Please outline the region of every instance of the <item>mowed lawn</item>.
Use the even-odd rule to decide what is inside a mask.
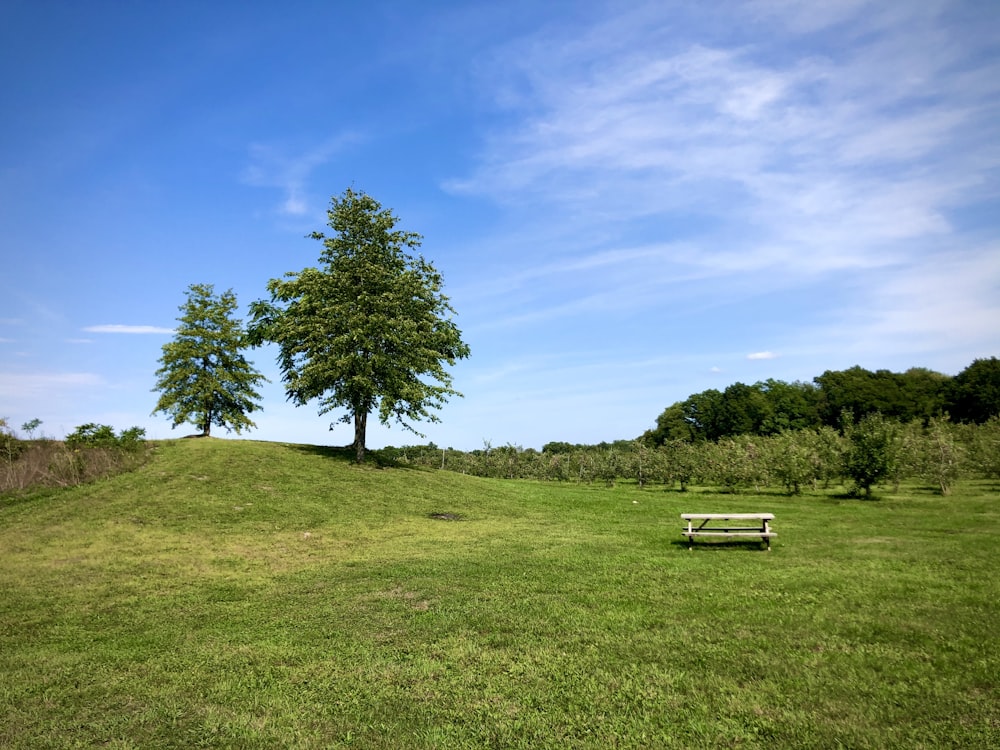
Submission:
[[[24,499],[0,498],[0,748],[803,748],[1000,748],[1000,497],[996,483],[967,483],[946,499],[914,485],[869,503],[820,492],[799,497],[483,480],[442,471],[352,466],[337,450],[245,441],[183,440],[161,443],[153,460],[137,472],[95,484]],[[778,536],[770,553],[753,544],[686,546],[680,512],[773,511]]]

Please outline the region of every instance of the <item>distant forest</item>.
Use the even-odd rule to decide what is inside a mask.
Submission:
[[[1000,359],[992,358],[976,360],[955,377],[923,368],[913,368],[901,373],[884,370],[871,371],[858,366],[842,371],[829,370],[807,382],[787,382],[771,379],[750,385],[737,382],[722,390],[709,389],[668,406],[657,418],[655,428],[645,432],[641,439],[652,447],[674,441],[694,442],[713,441],[743,435],[777,435],[787,430],[816,429],[824,426],[840,429],[848,422],[856,422],[873,413],[904,423],[919,421],[925,424],[934,418],[947,417],[951,422],[981,424],[1000,414]]]

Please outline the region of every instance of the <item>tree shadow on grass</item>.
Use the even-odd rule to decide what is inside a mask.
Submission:
[[[754,497],[772,497],[785,498],[796,496],[781,488],[769,487],[752,488],[754,487],[736,488],[713,487],[707,486],[690,486],[684,489],[674,486],[658,486],[650,485],[651,488],[679,498],[705,495],[722,496],[729,498]]]
[[[355,448],[351,446],[327,446],[300,444],[290,444],[289,447],[302,453],[332,460],[342,463],[357,466]],[[389,468],[415,470],[430,470],[423,467],[413,466],[381,455],[379,450],[366,450],[364,463],[360,465],[381,469]]]

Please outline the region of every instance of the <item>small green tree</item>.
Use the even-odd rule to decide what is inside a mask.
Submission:
[[[172,418],[174,428],[183,423],[192,423],[201,430],[202,436],[209,436],[213,425],[237,432],[256,426],[247,415],[261,408],[259,404],[260,395],[256,389],[266,378],[254,369],[241,353],[246,344],[242,321],[231,316],[237,307],[237,299],[231,290],[217,296],[212,285],[194,284],[188,288],[186,302],[179,308],[182,312],[174,340],[164,345],[154,390],[162,393],[152,414],[163,412]]]
[[[863,492],[867,498],[871,498],[871,487],[883,479],[892,476],[898,459],[898,450],[897,441],[899,430],[898,423],[885,419],[878,411],[862,417],[856,424],[848,420],[845,429],[848,444],[845,459],[845,475],[855,483],[855,492]]]
[[[34,440],[34,432],[41,426],[42,422],[39,418],[34,418],[22,424],[21,429],[26,432],[29,440]]]
[[[803,485],[815,485],[819,469],[818,448],[818,434],[811,430],[786,430],[772,437],[767,444],[770,473],[783,484],[789,494],[799,495]]]
[[[658,450],[665,465],[664,474],[664,480],[669,483],[678,482],[681,492],[686,492],[689,484],[693,481],[703,463],[698,454],[701,445],[697,446],[685,440],[672,439],[665,442]]]
[[[969,460],[974,473],[985,478],[1000,478],[1000,417],[992,417],[982,424],[970,426],[971,432],[968,441],[970,446],[969,451],[970,455]]]
[[[920,467],[922,478],[935,484],[943,495],[949,495],[954,486],[962,476],[966,458],[966,450],[958,438],[956,427],[943,417],[930,419],[922,444]]]
[[[275,342],[288,398],[299,406],[317,398],[320,415],[343,409],[342,423],[354,422],[354,447],[358,463],[365,459],[367,416],[376,410],[383,425],[393,419],[418,435],[411,423],[418,420],[439,421],[429,410],[439,408],[454,394],[446,367],[470,353],[451,317],[454,312],[442,292],[442,278],[429,262],[406,251],[420,246],[421,235],[396,229],[397,218],[370,196],[349,189],[332,199],[327,219],[333,235],[314,232],[310,236],[322,243],[319,268],[309,268],[269,282],[270,301],[259,300],[251,306],[253,320],[249,332],[253,345]]]
[[[0,460],[10,464],[23,452],[23,443],[16,436],[10,427],[7,418],[0,418]]]

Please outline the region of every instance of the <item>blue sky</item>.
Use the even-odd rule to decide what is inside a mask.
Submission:
[[[472,356],[452,370],[461,392],[418,437],[401,429],[369,428],[370,446],[426,441],[465,450],[508,443],[538,448],[550,440],[590,443],[638,436],[670,404],[698,391],[766,379],[809,380],[829,369],[927,367],[954,375],[977,358],[1000,355],[1000,3],[879,1],[637,2],[136,2],[0,1],[0,243],[0,415],[16,428],[35,417],[52,438],[87,422],[144,427],[153,439],[192,433],[152,415],[154,373],[190,283],[234,290],[244,311],[271,278],[315,264],[320,246],[303,235],[324,228],[329,199],[351,185],[395,210],[402,228],[424,235],[423,252],[441,273]],[[271,380],[248,438],[339,445],[351,442],[350,428],[286,402],[271,348],[248,355]]]

